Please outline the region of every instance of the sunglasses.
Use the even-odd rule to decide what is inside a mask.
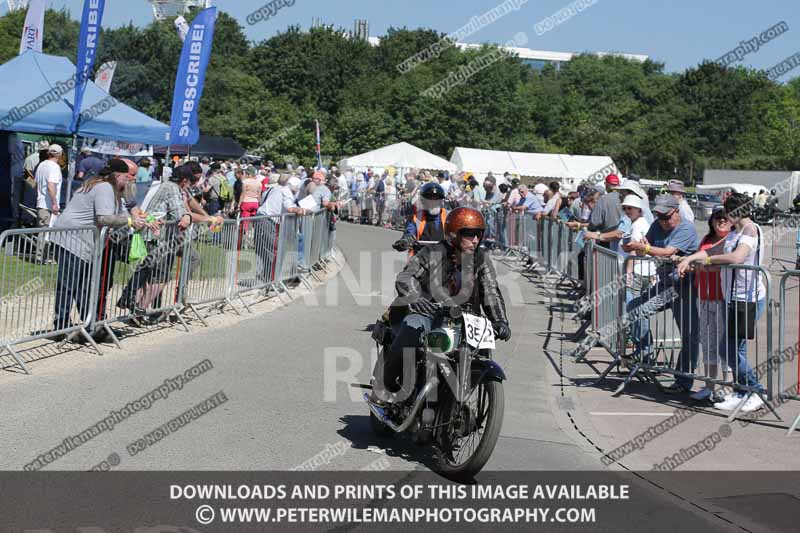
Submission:
[[[665,214],[657,213],[656,215],[658,219],[658,220],[662,220],[666,221],[670,219],[673,215],[675,212],[674,210],[669,213]]]
[[[463,238],[471,239],[476,237],[481,238],[483,234],[483,230],[469,228],[461,230],[460,235]]]
[[[628,210],[639,209],[639,208],[632,206],[623,206],[623,210]]]

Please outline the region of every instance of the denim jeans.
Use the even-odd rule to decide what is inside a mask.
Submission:
[[[636,353],[641,353],[643,360],[648,361],[652,356],[652,342],[650,331],[649,318],[653,316],[671,299],[671,312],[681,336],[681,349],[676,367],[678,371],[692,374],[697,366],[699,355],[699,337],[694,330],[698,325],[699,321],[696,302],[697,298],[696,290],[693,290],[693,276],[689,275],[680,282],[678,286],[661,283],[654,286],[644,287],[639,295],[628,300],[626,308],[629,315],[635,310],[638,317],[631,322],[631,337],[636,347]],[[676,383],[690,389],[694,380],[683,376],[676,376]],[[667,295],[672,288],[676,293],[676,299],[665,298],[661,295]]]
[[[82,259],[63,248],[57,247],[57,257],[58,267],[55,300],[54,329],[58,330],[70,327],[72,324],[70,319],[73,303],[76,302],[81,322],[86,320],[91,312],[89,308],[92,282],[92,267],[90,263]]]
[[[304,246],[304,240],[303,233],[301,230],[298,234],[298,265],[303,268],[309,268],[305,263]]]
[[[498,238],[501,249],[505,250],[508,246],[506,231],[507,223],[507,217],[504,211],[497,212],[498,226]]]
[[[206,211],[209,215],[213,216],[220,212],[221,208],[221,203],[219,199],[213,199],[207,201],[206,206]]]
[[[687,276],[681,284],[681,288],[678,292],[679,296],[671,309],[681,335],[681,349],[676,368],[679,372],[688,373],[694,373],[698,363],[699,355],[699,336],[696,330],[699,326],[699,316],[697,308],[697,291],[693,289],[694,282],[692,277]],[[676,376],[675,383],[688,389],[692,387],[693,379],[681,376]]]
[[[725,337],[720,342],[720,353],[726,354],[727,364],[733,370],[737,383],[742,386],[751,387],[763,393],[765,389],[759,382],[756,373],[747,360],[747,339],[735,339],[731,337]],[[766,307],[766,299],[757,301],[755,318],[756,322],[760,319],[764,312]]]

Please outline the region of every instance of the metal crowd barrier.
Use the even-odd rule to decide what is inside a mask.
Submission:
[[[7,230],[0,235],[0,354],[8,351],[20,369],[29,374],[29,370],[14,347],[27,342],[43,339],[53,339],[80,334],[91,344],[98,353],[102,353],[88,332],[97,312],[99,269],[100,234],[96,227],[80,228]]]
[[[593,333],[582,340],[575,352],[578,361],[592,345],[600,344],[615,358],[600,376],[601,381],[616,367],[627,367],[629,373],[614,394],[620,394],[634,377],[661,385],[657,377],[667,374],[684,383],[694,380],[703,381],[708,388],[718,387],[717,392],[739,391],[743,398],[728,418],[733,421],[747,400],[757,394],[776,418],[780,419],[770,403],[800,399],[800,321],[796,325],[786,317],[800,316],[800,270],[788,271],[780,281],[780,302],[772,301],[772,284],[767,268],[744,265],[726,265],[705,273],[721,275],[721,293],[740,297],[754,292],[766,303],[755,321],[745,302],[738,312],[721,300],[713,300],[699,293],[700,287],[708,287],[695,281],[705,269],[701,264],[684,277],[677,276],[670,260],[630,256],[623,262],[619,254],[592,241],[585,241],[582,264],[576,240],[578,233],[559,221],[546,218],[536,220],[527,214],[509,214],[506,235],[509,248],[543,264],[547,272],[586,284],[585,303],[591,317],[579,331],[592,329]],[[773,309],[776,305],[779,309],[780,330],[777,350],[773,350]],[[793,303],[787,296],[791,282],[798,295]],[[790,433],[800,427],[799,414],[791,426]]]
[[[526,216],[522,215],[522,224],[523,228],[522,237],[522,244],[526,250],[529,257],[536,261],[544,261],[546,256],[544,252],[546,251],[545,241],[542,237],[542,226],[539,221],[530,216]]]
[[[620,325],[623,309],[624,298],[622,292],[624,285],[621,281],[621,270],[617,254],[590,241],[586,249],[587,269],[591,276],[590,287],[587,293],[592,305],[592,327],[597,337],[597,343],[604,347],[612,354],[617,354],[624,343],[621,339],[622,335]]]
[[[181,253],[182,264],[181,277],[181,300],[184,305],[184,310],[188,308],[206,325],[205,318],[199,311],[200,306],[210,305],[221,308],[228,304],[238,315],[238,311],[231,301],[236,273],[238,249],[247,235],[251,240],[254,235],[245,233],[251,225],[245,218],[240,227],[240,220],[224,220],[220,230],[214,232],[205,224],[193,224]]]
[[[779,323],[778,344],[778,350],[772,354],[772,364],[778,366],[777,389],[775,400],[782,403],[793,400],[800,400],[800,335],[800,270],[791,270],[783,275],[779,284],[780,292],[778,306]],[[790,436],[800,425],[800,414],[798,414],[791,425],[789,431]],[[790,292],[796,292],[798,296],[789,298]],[[788,286],[790,282],[794,283],[792,287]]]
[[[274,275],[276,287],[280,288],[289,296],[289,292],[286,283],[293,279],[301,279],[299,268],[300,260],[299,248],[300,230],[302,218],[295,215],[284,215],[279,230],[279,256],[280,260],[278,264]]]
[[[289,295],[285,282],[298,276],[297,267],[297,240],[298,216],[291,214],[277,217],[258,216],[239,220],[240,229],[236,232],[240,234],[239,244],[236,254],[236,265],[231,298],[238,298],[250,309],[243,295],[255,292],[268,296],[273,289],[279,297],[283,294]]]
[[[507,225],[508,237],[508,250],[526,255],[526,225],[533,221],[531,217],[527,217],[524,213],[509,212]]]
[[[140,234],[144,247],[134,246],[134,233],[126,228],[99,230],[95,227],[9,230],[0,235],[0,355],[8,351],[18,368],[30,372],[15,346],[42,339],[68,341],[81,334],[98,353],[102,353],[90,333],[105,329],[118,347],[119,341],[110,324],[127,323],[149,316],[175,316],[189,330],[181,314],[189,308],[207,325],[198,308],[207,304],[223,308],[228,305],[238,312],[232,301],[237,298],[250,310],[244,296],[253,291],[273,288],[288,294],[287,281],[297,279],[309,286],[300,267],[300,217],[287,215],[279,218],[261,217],[224,221],[219,232],[210,231],[206,224],[193,225],[183,232],[174,222],[162,225],[157,233],[143,230]],[[306,265],[325,269],[335,260],[331,213],[324,211],[303,218],[307,227],[304,240]],[[144,258],[131,256],[131,248],[143,254]]]
[[[128,228],[102,228],[100,243],[98,313],[92,329],[103,328],[119,348],[119,340],[109,325],[116,322],[131,323],[145,316],[162,315],[166,317],[175,315],[188,332],[188,327],[179,312],[181,306],[181,264],[179,256],[184,256],[189,233],[180,229],[177,222],[163,224],[157,233],[146,231],[139,234],[148,254],[143,258],[131,261],[130,256],[134,233]]]
[[[765,354],[772,354],[772,308],[770,304],[771,280],[765,267],[746,265],[725,265],[712,270],[700,264],[694,266],[694,271],[679,277],[673,263],[668,260],[629,256],[624,263],[624,294],[625,308],[618,329],[624,336],[611,352],[615,359],[600,377],[604,378],[611,369],[624,362],[632,369],[615,394],[621,393],[633,377],[643,374],[645,378],[659,385],[656,375],[671,374],[680,383],[690,386],[694,380],[704,381],[710,392],[716,385],[745,394],[744,401],[756,393],[766,402],[774,397],[773,368]],[[710,292],[717,284],[709,280],[718,275],[721,279],[718,292]],[[730,419],[734,419],[743,405],[744,400],[731,412]],[[756,312],[758,302],[763,302],[762,316]]]

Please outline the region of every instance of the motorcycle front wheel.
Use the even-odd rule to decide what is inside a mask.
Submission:
[[[472,480],[488,461],[498,440],[503,419],[504,409],[504,391],[502,382],[490,379],[481,382],[465,404],[458,404],[450,393],[441,407],[439,450],[437,456],[435,470],[448,479],[465,482]]]

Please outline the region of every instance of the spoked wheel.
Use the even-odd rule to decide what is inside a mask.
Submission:
[[[502,381],[488,380],[480,383],[467,402],[459,405],[451,395],[442,407],[441,427],[436,470],[446,477],[456,481],[470,481],[488,462],[498,440],[504,414],[504,393]]]

